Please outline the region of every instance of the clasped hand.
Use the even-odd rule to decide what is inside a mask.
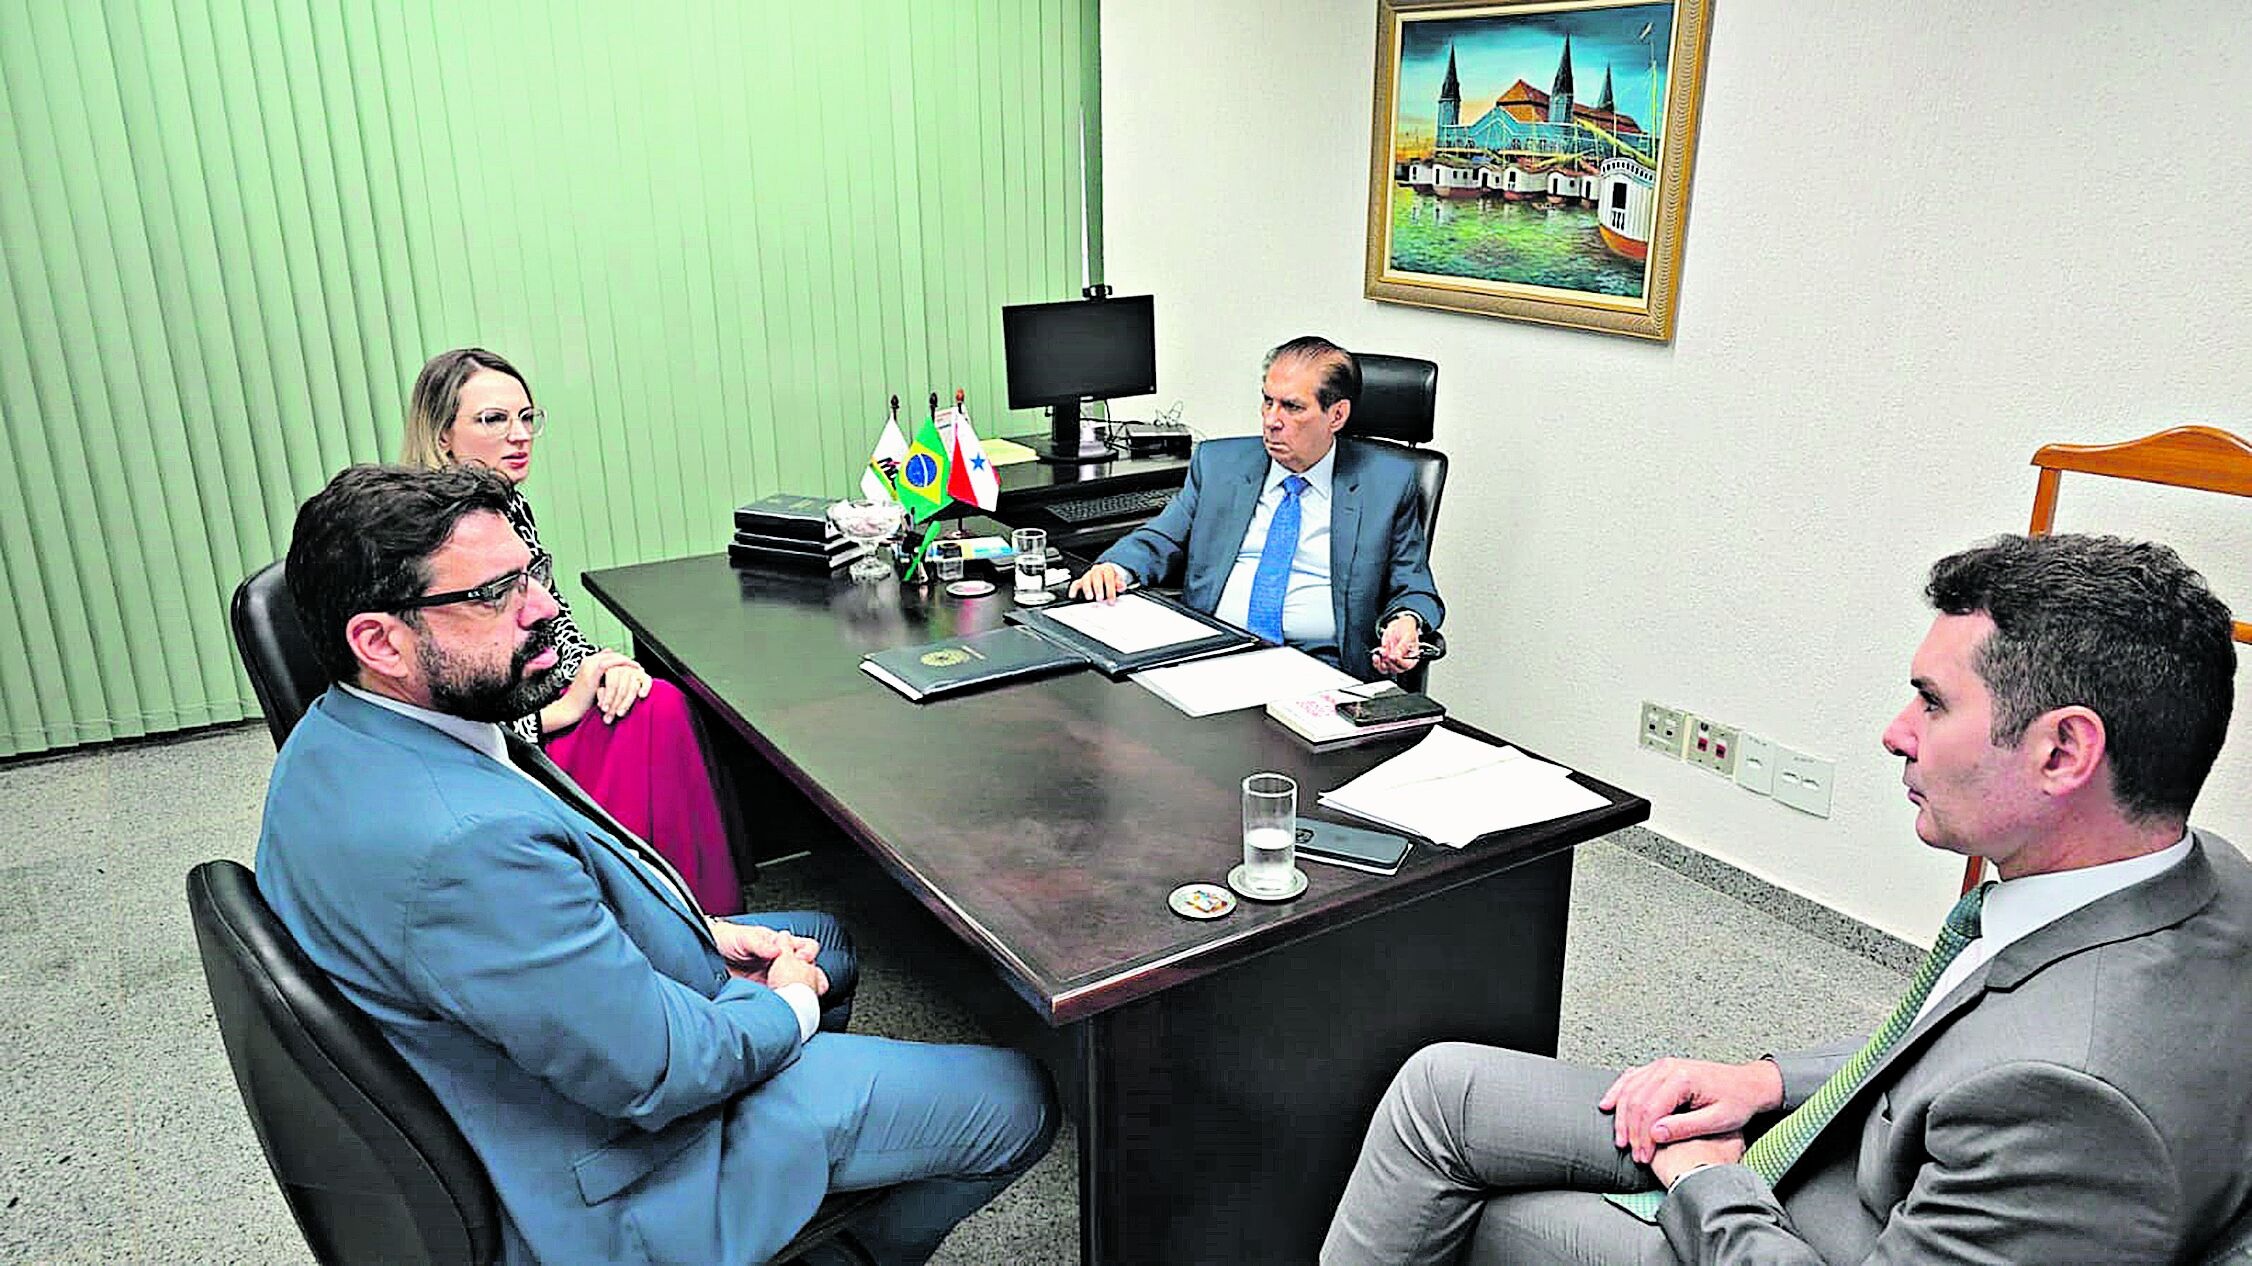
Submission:
[[[1737,1065],[1668,1057],[1625,1071],[1607,1090],[1596,1106],[1613,1117],[1615,1145],[1629,1152],[1635,1162],[1649,1166],[1668,1186],[1680,1172],[1698,1163],[1735,1163],[1745,1151],[1741,1130],[1753,1116],[1782,1106],[1782,1076],[1776,1063],[1763,1059]]]
[[[581,663],[570,685],[557,702],[563,714],[559,719],[566,725],[575,723],[591,709],[598,710],[605,722],[614,723],[637,702],[649,694],[651,677],[636,661],[616,651],[601,650],[588,655]]]
[[[731,975],[775,988],[796,982],[810,986],[817,997],[825,996],[830,986],[827,976],[814,962],[820,948],[818,941],[775,929],[717,919],[709,921],[714,939]]]

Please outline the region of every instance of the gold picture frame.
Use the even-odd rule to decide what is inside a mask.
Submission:
[[[1379,0],[1365,281],[1367,298],[1663,340],[1672,338],[1712,0]],[[1603,66],[1601,90],[1584,94],[1576,89],[1597,64]]]

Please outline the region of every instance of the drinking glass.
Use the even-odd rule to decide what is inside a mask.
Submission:
[[[1295,855],[1296,826],[1295,809],[1297,786],[1292,778],[1278,773],[1264,772],[1247,776],[1242,785],[1243,849],[1243,887],[1262,896],[1283,896],[1290,893],[1296,880]]]
[[[1015,571],[1015,600],[1021,605],[1041,605],[1051,601],[1053,596],[1046,588],[1046,560],[1047,532],[1037,528],[1018,528],[1012,534]]]
[[[964,572],[964,561],[958,548],[949,543],[941,543],[934,548],[933,552],[937,577],[940,582],[952,582],[961,580]]]

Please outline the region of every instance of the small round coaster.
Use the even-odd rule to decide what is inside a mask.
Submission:
[[[946,586],[946,592],[952,596],[960,598],[982,597],[992,594],[995,590],[995,585],[989,581],[978,579],[964,579],[951,582]]]
[[[1052,592],[1043,589],[1032,591],[1018,591],[1015,596],[1016,603],[1021,606],[1039,606],[1051,603],[1057,600]]]
[[[1205,881],[1183,885],[1173,890],[1168,899],[1168,904],[1175,913],[1191,919],[1215,919],[1232,912],[1237,903],[1235,897],[1222,887]]]
[[[1244,878],[1245,867],[1240,864],[1230,870],[1226,878],[1229,887],[1247,899],[1264,902],[1285,902],[1296,898],[1306,892],[1309,882],[1305,872],[1294,868],[1292,872],[1293,882],[1291,887],[1279,894],[1267,894],[1256,891],[1247,886]]]

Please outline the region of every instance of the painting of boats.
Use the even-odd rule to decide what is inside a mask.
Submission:
[[[1470,5],[1457,0],[1382,0],[1379,25],[1379,64],[1366,283],[1370,297],[1662,338],[1670,337],[1709,0],[1513,0]]]

